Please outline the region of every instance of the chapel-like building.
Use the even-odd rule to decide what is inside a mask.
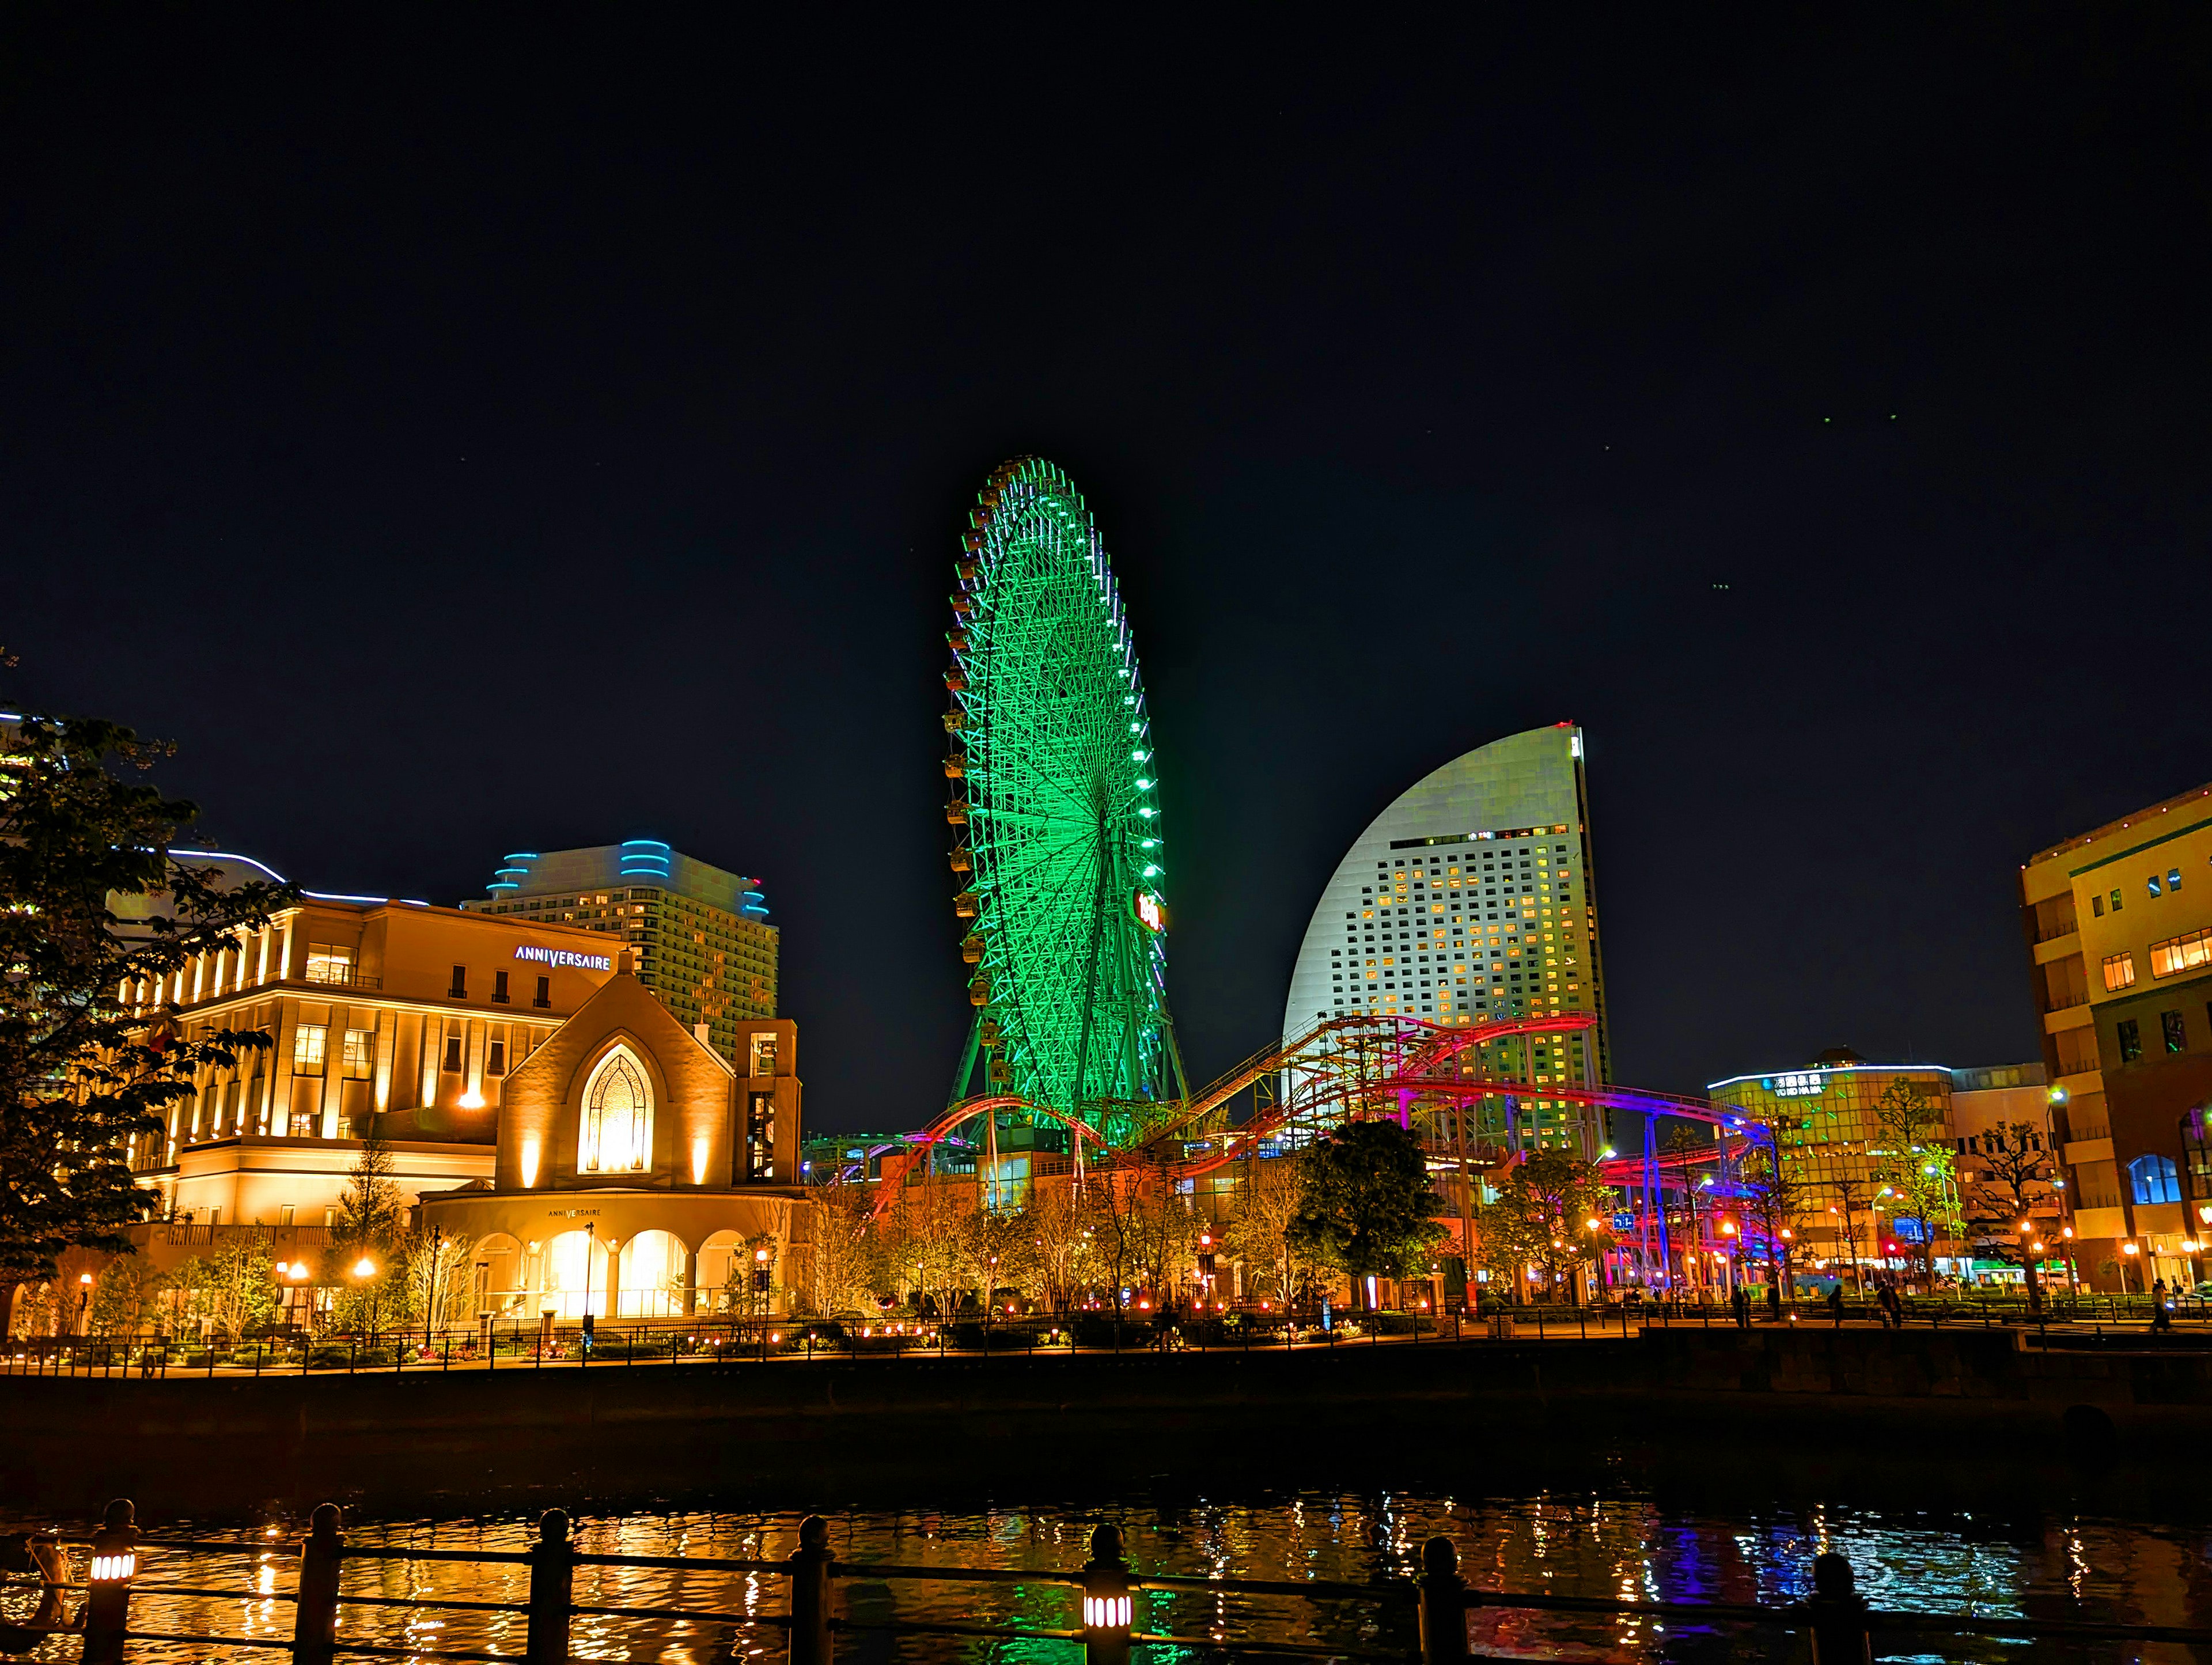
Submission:
[[[796,1024],[786,1018],[746,1020],[734,1064],[676,1018],[636,976],[631,953],[622,951],[614,975],[507,1076],[498,1109],[493,1178],[421,1196],[421,1224],[472,1240],[481,1310],[498,1319],[681,1317],[723,1311],[785,1311],[809,1249],[810,1206],[800,1178],[800,1084],[796,1073]]]

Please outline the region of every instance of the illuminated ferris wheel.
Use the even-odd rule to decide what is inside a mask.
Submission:
[[[1164,852],[1157,760],[1133,638],[1105,551],[1083,500],[1060,470],[1036,459],[1002,464],[980,493],[957,568],[946,726],[951,859],[975,1019],[953,1097],[966,1097],[976,1063],[983,1062],[990,1091],[1082,1119],[1116,1145],[1133,1133],[1140,1104],[1176,1097],[1182,1084],[1164,990]]]

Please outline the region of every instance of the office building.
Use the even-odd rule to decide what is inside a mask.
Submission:
[[[2202,1271],[2202,1245],[2212,1231],[2212,1160],[2208,1160],[2204,1106],[2212,1097],[2212,787],[2160,802],[2035,854],[2020,870],[2022,920],[2083,1273],[2099,1289],[2143,1291],[2154,1279],[2191,1285]]]
[[[1327,1019],[1365,1014],[1406,1017],[1454,1025],[1541,1013],[1588,1012],[1598,1021],[1589,1030],[1486,1048],[1476,1066],[1535,1081],[1603,1082],[1611,1078],[1581,729],[1565,723],[1498,739],[1446,763],[1401,793],[1355,840],[1323,888],[1292,972],[1282,1030],[1288,1045]],[[1549,1102],[1527,1106],[1535,1143],[1561,1139],[1594,1153],[1608,1135],[1583,1107]]]
[[[770,924],[759,882],[678,853],[660,841],[630,840],[618,845],[507,855],[483,898],[463,902],[464,909],[499,917],[573,925],[616,939],[635,953],[639,982],[654,991],[685,1028],[706,1023],[708,1041],[727,1058],[735,1058],[743,1024],[776,1014],[779,932]]]
[[[2039,1061],[1954,1071],[1948,1132],[1955,1148],[1955,1169],[1969,1223],[1982,1222],[1972,1233],[1974,1276],[1978,1281],[2017,1282],[2024,1244],[2040,1243],[2045,1251],[2038,1259],[2050,1281],[2066,1282],[2075,1270],[2071,1223],[2045,1067]],[[2026,1191],[2029,1204],[2024,1210],[2007,1207],[2017,1191]],[[2016,1188],[2010,1176],[2033,1175],[2037,1180]]]
[[[1716,1104],[1738,1109],[1772,1129],[1786,1170],[1801,1188],[1802,1228],[1797,1228],[1797,1271],[1845,1278],[1880,1270],[1901,1271],[1918,1260],[1917,1222],[1905,1222],[1902,1234],[1884,1193],[1885,1149],[1875,1113],[1878,1101],[1900,1082],[1923,1097],[1936,1126],[1948,1128],[1953,1102],[1953,1071],[1937,1065],[1869,1063],[1848,1048],[1836,1048],[1804,1067],[1731,1078],[1709,1084],[1706,1095]],[[1959,1272],[1957,1243],[1948,1255],[1939,1232],[1935,1262],[1941,1272]]]

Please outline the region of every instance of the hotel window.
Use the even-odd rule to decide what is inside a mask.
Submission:
[[[492,999],[495,1004],[507,1004],[509,1000],[509,973],[502,969],[495,973],[495,984]]]
[[[301,1024],[296,1030],[293,1071],[295,1075],[319,1076],[324,1074],[326,1038],[326,1025]]]
[[[2212,964],[2212,927],[2150,945],[2151,968],[2154,978],[2161,978]]]
[[[2136,981],[2136,972],[2131,953],[2124,953],[2106,957],[2102,961],[2104,984],[2108,992],[2117,991],[2133,985]]]
[[[2179,869],[2176,868],[2169,871],[2166,876],[2166,888],[2169,893],[2177,892],[2181,888],[2182,876]]]
[[[351,981],[353,952],[351,947],[311,942],[308,945],[305,978],[311,983],[344,985]]]
[[[627,1047],[618,1045],[598,1065],[586,1089],[579,1158],[580,1170],[588,1173],[641,1171],[646,1168],[651,1147],[653,1105],[650,1086],[641,1064]]]
[[[2182,1012],[2177,1009],[2160,1012],[2162,1037],[2167,1054],[2180,1054],[2186,1050],[2185,1030]]]
[[[2147,886],[2148,894],[2153,898],[2156,898],[2161,895],[2160,879],[2155,873],[2148,877]]]
[[[2101,917],[2105,911],[2105,902],[2102,895],[2092,895],[2091,902],[2093,916]]]
[[[489,1044],[486,1065],[486,1075],[492,1077],[502,1077],[506,1073],[506,1044],[503,1041],[495,1040]]]
[[[2123,894],[2120,889],[2116,888],[2109,892],[2108,900],[2110,908],[2114,914],[2123,910]]]
[[[461,965],[456,965],[452,968],[452,980],[448,993],[451,999],[466,999],[466,968]]]
[[[536,992],[532,1005],[538,1009],[549,1009],[551,1004],[550,997],[550,976],[542,975],[536,978]]]
[[[2123,1019],[2117,1024],[2116,1036],[2121,1059],[2124,1063],[2135,1061],[2140,1059],[2142,1053],[2138,1024],[2136,1019]]]
[[[451,1033],[446,1037],[442,1068],[443,1073],[458,1074],[463,1070],[463,1038],[459,1033]]]
[[[375,1051],[375,1032],[372,1030],[349,1029],[345,1031],[343,1044],[342,1061],[344,1074],[350,1079],[365,1079],[372,1073]]]

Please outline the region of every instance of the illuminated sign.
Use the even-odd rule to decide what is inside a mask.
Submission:
[[[534,945],[525,945],[516,948],[514,957],[517,960],[532,961],[555,967],[573,967],[605,971],[612,969],[612,961],[610,956],[550,949]]]
[[[1164,933],[1167,927],[1167,915],[1164,902],[1150,891],[1139,890],[1133,894],[1133,908],[1136,919],[1155,934]]]
[[[1818,1096],[1825,1085],[1823,1072],[1809,1072],[1785,1074],[1773,1079],[1772,1090],[1778,1097],[1795,1097]]]

